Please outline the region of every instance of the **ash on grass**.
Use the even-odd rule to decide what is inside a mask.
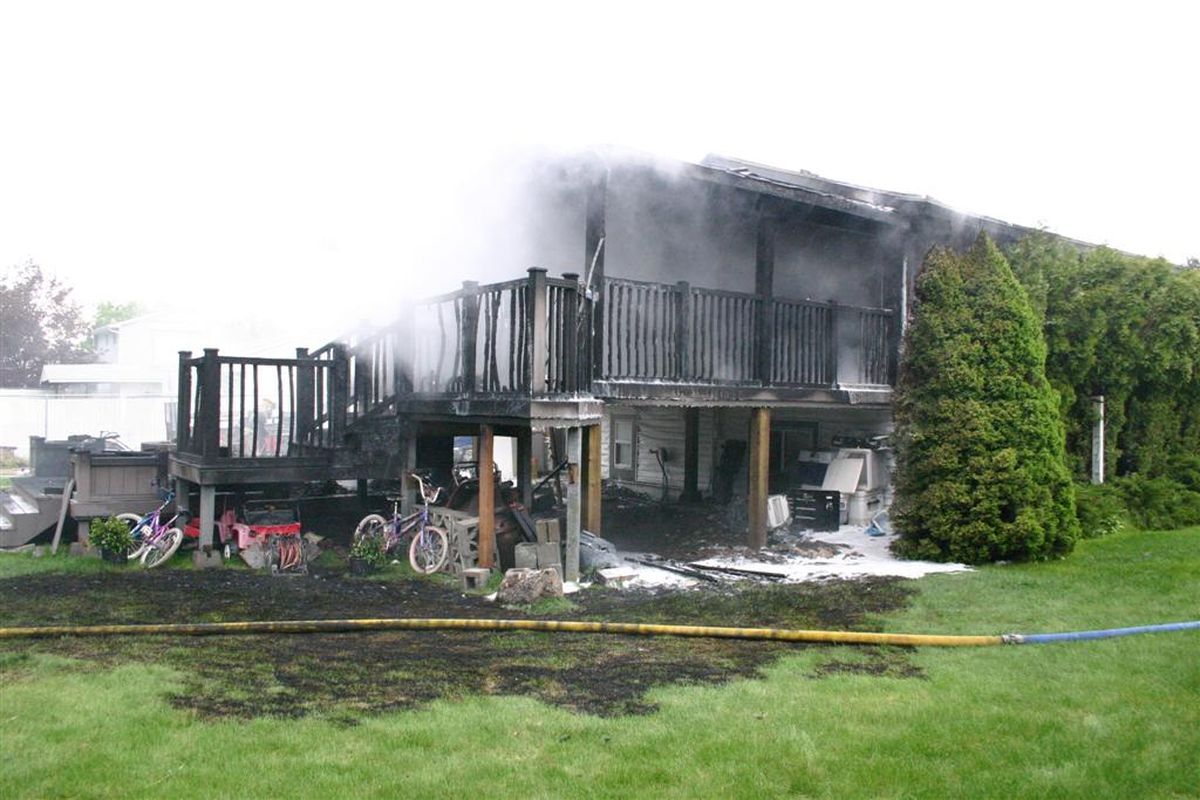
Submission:
[[[655,686],[684,683],[710,684],[757,676],[761,667],[804,646],[770,642],[599,635],[428,631],[266,636],[69,638],[7,642],[0,675],[13,680],[37,664],[21,654],[39,653],[70,657],[90,664],[157,663],[178,669],[184,681],[168,700],[204,718],[323,715],[350,725],[363,714],[418,707],[435,700],[476,694],[527,695],[578,712],[609,716],[654,712],[645,694]],[[350,579],[333,570],[313,578],[284,579],[231,570],[169,571],[29,575],[0,581],[0,625],[80,624],[343,618],[348,617],[477,617],[549,616],[500,608],[437,581],[393,576],[378,580]],[[912,591],[902,580],[872,579],[668,593],[593,590],[572,596],[575,607],[554,617],[613,621],[870,630],[870,616],[901,608]],[[823,663],[816,674],[838,671],[893,677],[919,676],[904,651],[846,650],[847,655]]]

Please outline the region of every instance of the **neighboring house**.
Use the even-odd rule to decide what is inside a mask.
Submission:
[[[723,157],[691,164],[599,153],[535,166],[509,201],[519,206],[518,222],[478,268],[479,274],[507,273],[513,280],[485,285],[465,282],[462,289],[418,305],[398,324],[373,336],[333,343],[298,359],[267,363],[216,354],[181,361],[180,444],[170,470],[183,482],[199,484],[203,519],[218,485],[284,480],[396,476],[403,468],[447,459],[453,436],[478,436],[480,452],[490,453],[494,435],[516,438],[518,482],[529,495],[532,431],[567,428],[567,454],[581,493],[569,496],[569,527],[599,531],[601,477],[656,495],[666,486],[671,497],[746,497],[751,545],[765,543],[767,492],[803,487],[841,490],[850,520],[864,522],[887,502],[892,389],[913,280],[930,246],[967,247],[982,230],[1004,245],[1032,231],[991,219],[961,214],[927,198],[873,190]],[[262,372],[282,376],[270,391],[292,415],[275,429],[275,459],[246,446],[252,421],[241,398],[258,391]],[[481,541],[489,534],[481,511]]]
[[[0,444],[14,446],[25,456],[30,435],[62,440],[74,435],[115,432],[134,449],[144,442],[169,440],[175,437],[179,352],[216,340],[220,346],[235,348],[244,353],[279,352],[278,335],[269,320],[247,319],[234,313],[182,314],[175,310],[163,310],[99,328],[93,333],[93,348],[98,361],[88,364],[48,364],[43,367],[40,390],[0,390]]]

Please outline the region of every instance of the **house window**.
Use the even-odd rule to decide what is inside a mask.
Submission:
[[[636,429],[634,416],[613,416],[612,421],[612,440],[610,450],[610,474],[613,479],[633,480],[635,472],[636,450]]]

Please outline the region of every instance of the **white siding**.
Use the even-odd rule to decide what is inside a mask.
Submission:
[[[685,409],[677,407],[618,407],[605,409],[601,440],[602,474],[606,480],[609,476],[609,444],[612,413],[631,413],[636,419],[636,435],[635,479],[621,484],[657,497],[662,491],[662,471],[652,449],[666,448],[668,455],[666,466],[670,498],[677,498],[682,491],[684,476],[684,449]],[[713,466],[716,411],[703,407],[699,410],[698,453],[698,487],[703,494],[709,493]]]

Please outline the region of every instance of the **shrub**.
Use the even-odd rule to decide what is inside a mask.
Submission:
[[[912,324],[908,327],[895,402],[897,453],[895,524],[901,536],[896,549],[905,556],[980,563],[989,561],[1039,559],[1069,553],[1078,534],[1073,488],[1064,459],[1064,436],[1057,396],[1045,378],[1045,346],[1036,316],[1003,256],[983,234],[965,255],[938,248],[931,251],[916,285]]]
[[[1115,533],[1125,527],[1128,515],[1123,492],[1120,487],[1110,483],[1101,485],[1079,484],[1075,486],[1077,516],[1080,524],[1081,536],[1085,538],[1095,538]]]
[[[374,569],[380,568],[386,561],[386,555],[381,537],[376,536],[361,536],[353,544],[349,554],[350,558],[361,560]]]
[[[93,519],[89,525],[88,536],[89,542],[94,547],[114,553],[123,553],[132,548],[134,542],[129,525],[120,519],[111,516],[106,519]]]
[[[1166,530],[1200,524],[1200,493],[1190,490],[1180,482],[1166,477],[1151,478],[1136,474],[1117,479],[1113,483],[1122,493],[1129,515],[1133,522],[1143,529]]]

